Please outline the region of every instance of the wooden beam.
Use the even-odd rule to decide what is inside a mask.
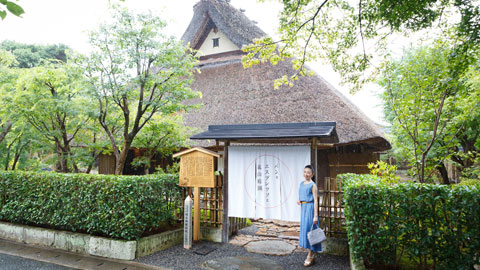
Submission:
[[[223,195],[223,214],[222,235],[222,242],[224,243],[228,243],[229,224],[228,211],[228,157],[228,148],[231,142],[227,141],[224,144],[224,175],[222,191]]]
[[[311,138],[303,137],[305,138],[298,137],[300,138],[256,138],[248,139],[250,138],[236,139],[219,139],[219,141],[224,141],[224,142],[228,141],[232,143],[259,143],[266,144],[270,143],[274,144],[278,143],[295,144],[311,144],[312,139]],[[316,139],[317,143],[327,147],[333,147],[335,144],[334,138],[333,140],[332,137],[317,137]]]

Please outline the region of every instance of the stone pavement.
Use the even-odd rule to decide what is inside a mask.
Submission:
[[[205,262],[201,264],[202,270],[284,270],[284,268],[273,261],[269,259],[265,258],[243,257],[228,257],[215,260],[210,260]]]
[[[254,253],[258,253],[268,255],[282,256],[291,254],[294,251],[296,247],[295,246],[290,244],[283,241],[275,240],[267,240],[265,241],[261,241],[251,242],[245,246],[245,249],[249,252]]]
[[[0,239],[0,253],[40,261],[77,269],[100,270],[166,270],[166,268],[144,264],[136,262],[114,260],[103,258],[72,253],[60,250],[37,247]]]
[[[246,247],[250,242],[266,241],[270,241],[274,240],[278,241],[282,241],[291,245],[294,247],[294,252],[306,252],[309,250],[298,246],[300,226],[299,222],[291,222],[275,220],[268,220],[259,219],[251,221],[253,226],[250,226],[259,229],[255,232],[247,232],[240,230],[237,235],[232,238],[233,239],[228,242],[233,245]],[[272,255],[270,250],[267,245],[264,254],[268,254]],[[277,255],[286,255],[284,254],[274,254]]]

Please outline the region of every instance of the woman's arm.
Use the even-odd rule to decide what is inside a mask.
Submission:
[[[312,187],[312,191],[314,202],[314,214],[313,223],[316,224],[318,223],[318,208],[317,191],[317,187],[315,183]]]

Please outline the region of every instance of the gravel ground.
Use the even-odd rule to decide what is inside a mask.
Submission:
[[[316,254],[316,263],[312,266],[307,268],[303,266],[307,253],[305,252],[295,252],[286,256],[276,256],[251,253],[247,252],[244,247],[235,246],[230,244],[217,243],[202,241],[194,245],[190,251],[183,248],[183,243],[170,248],[136,260],[142,263],[164,267],[176,270],[182,270],[186,269],[193,270],[201,269],[201,264],[206,261],[228,257],[247,257],[266,258],[275,262],[282,266],[286,270],[314,269],[317,270],[343,270],[350,269],[349,260],[348,256],[337,256],[325,254]],[[255,224],[237,231],[239,235],[254,235],[259,229]],[[206,255],[198,255],[194,251],[206,247],[217,248]]]
[[[259,229],[254,223],[253,225],[240,229],[238,232],[239,236],[240,234],[247,235],[255,235],[255,234]]]
[[[251,253],[247,252],[244,248],[228,244],[217,243],[201,241],[190,250],[183,249],[183,243],[170,248],[136,260],[136,261],[152,265],[160,266],[176,270],[191,269],[199,269],[202,262],[209,260],[227,257],[248,256],[260,258],[267,258],[276,262],[284,267],[284,270],[311,269],[339,270],[350,269],[348,256],[336,256],[325,254],[317,254],[316,259],[316,263],[312,266],[307,268],[302,265],[306,257],[306,252],[295,252],[287,256],[273,256]],[[207,255],[198,255],[193,251],[203,246],[218,248]]]

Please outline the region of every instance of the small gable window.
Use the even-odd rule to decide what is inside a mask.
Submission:
[[[213,47],[219,47],[219,38],[213,38]]]

